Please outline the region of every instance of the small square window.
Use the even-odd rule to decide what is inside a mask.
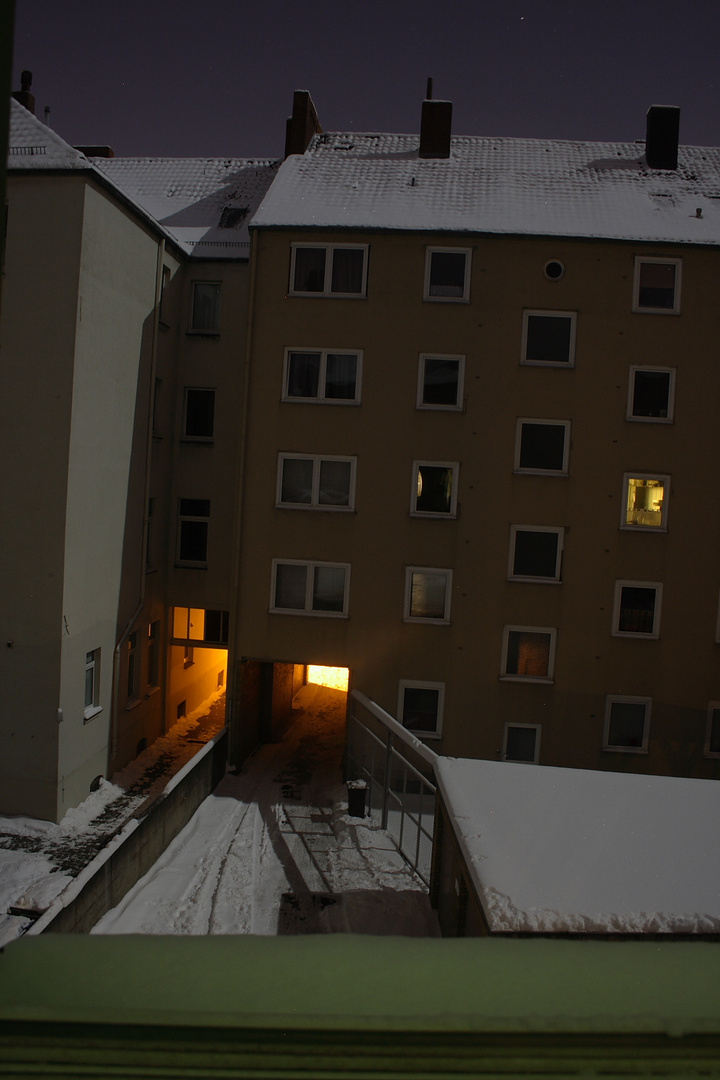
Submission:
[[[667,527],[668,499],[670,484],[670,476],[635,475],[627,473],[624,477],[621,528],[628,529],[665,531]]]
[[[273,560],[270,611],[279,613],[312,614],[339,617],[347,617],[350,568],[349,564],[319,563],[295,560]]]
[[[622,752],[647,753],[651,704],[652,698],[610,695],[606,698],[603,749]]]
[[[562,528],[512,525],[511,528],[508,576],[511,580],[551,582],[558,582],[560,577],[564,530]]]
[[[360,378],[362,354],[356,351],[304,350],[290,349],[286,352],[283,388],[283,400],[329,404],[358,404],[360,399]]]
[[[89,720],[100,711],[100,665],[101,651],[99,648],[86,653],[85,670],[84,711],[84,721]]]
[[[413,462],[411,493],[411,514],[415,516],[438,517],[450,518],[456,516],[458,463],[437,462]]]
[[[461,409],[463,401],[463,385],[465,360],[464,356],[424,355],[420,355],[417,404],[417,408],[456,410]]]
[[[625,581],[616,581],[613,620],[613,635],[654,639],[659,637],[660,612],[662,595],[662,584],[656,583]]]
[[[541,725],[533,724],[526,724],[506,723],[504,727],[502,758],[505,761],[537,764],[539,759],[539,753],[541,730]]]
[[[409,680],[401,680],[400,685],[398,714],[403,726],[420,737],[441,737],[445,684],[440,682],[429,682]]]
[[[708,715],[704,753],[705,757],[720,757],[720,703],[716,702],[710,702],[708,709]]]
[[[426,250],[425,286],[424,299],[455,302],[468,301],[470,288],[470,264],[471,248],[434,248]]]
[[[675,369],[639,367],[633,366],[630,370],[627,419],[635,421],[666,423],[672,422],[674,410]]]
[[[556,629],[541,627],[506,626],[504,630],[501,669],[501,678],[517,681],[536,681],[549,682],[553,680],[555,651]]]
[[[210,500],[194,499],[179,499],[179,510],[178,563],[188,566],[204,567],[207,565],[207,552],[210,504]]]
[[[188,440],[199,441],[212,441],[214,432],[215,394],[215,389],[185,387],[185,398],[183,438]]]
[[[309,456],[290,454],[279,454],[276,506],[308,509],[351,510],[354,506],[356,458]]]
[[[366,294],[367,245],[299,245],[292,245],[291,266],[291,295],[326,296],[353,298],[362,297]]]
[[[220,324],[220,312],[221,284],[214,282],[193,282],[193,288],[191,330],[196,333],[215,335],[219,334]]]
[[[452,571],[448,569],[442,569],[415,567],[407,567],[406,574],[404,621],[431,622],[438,624],[449,624]]]
[[[527,419],[520,419],[517,423],[515,459],[515,471],[543,474],[566,475],[568,470],[570,427],[570,421],[558,421]]]
[[[574,366],[575,356],[576,313],[563,312],[524,311],[523,318],[522,363],[534,365],[569,367]]]
[[[672,314],[680,313],[681,260],[647,257],[636,257],[635,263],[633,311]]]

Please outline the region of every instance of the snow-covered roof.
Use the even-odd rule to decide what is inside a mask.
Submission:
[[[453,137],[449,159],[419,159],[417,135],[361,134],[352,132],[316,134],[304,155],[292,155],[282,165],[253,222],[253,226],[379,229],[570,236],[704,244],[720,244],[720,148],[680,147],[677,170],[649,169],[644,158],[644,143],[600,143],[507,138]]]
[[[623,933],[642,932],[720,932],[720,834],[715,824],[720,817],[720,785],[715,781],[594,771],[443,757],[436,764],[436,775],[467,867],[492,931]]]
[[[50,128],[43,124],[29,111],[11,97],[8,160],[8,170],[43,170],[92,169],[91,164],[85,156],[68,144]]]

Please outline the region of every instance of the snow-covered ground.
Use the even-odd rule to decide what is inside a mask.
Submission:
[[[227,775],[145,877],[94,927],[93,934],[284,934],[334,932],[439,936],[439,927],[423,885],[398,854],[389,836],[366,820],[349,817],[340,767],[344,741],[344,693],[308,684],[297,697],[296,718],[281,742],[260,747],[239,775]]]

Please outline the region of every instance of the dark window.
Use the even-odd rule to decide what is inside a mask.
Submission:
[[[205,333],[214,334],[219,333],[221,284],[217,283],[203,282],[195,282],[193,288],[192,330]]]
[[[293,292],[316,292],[320,293],[324,292],[325,279],[326,249],[319,247],[295,248],[295,264],[294,269]]]
[[[654,630],[657,589],[638,586],[621,586],[617,631],[623,633],[652,634]]]
[[[198,565],[205,565],[207,560],[208,524],[210,509],[210,500],[181,499],[179,508],[180,518],[178,558],[180,562]]]
[[[363,288],[364,250],[355,248],[335,248],[332,252],[331,292],[341,294],[362,294]]]
[[[438,713],[440,692],[437,688],[425,687],[410,687],[406,686],[403,691],[403,701],[402,722],[405,727],[412,731],[427,733],[436,733],[438,724]]]
[[[676,273],[677,267],[675,263],[641,261],[639,267],[638,290],[637,304],[639,308],[655,310],[674,310],[676,305]]]
[[[347,567],[308,563],[286,563],[278,562],[275,566],[274,608],[281,610],[291,610],[343,614],[345,610]]]
[[[607,740],[608,747],[632,748],[642,748],[645,741],[645,730],[647,710],[647,705],[641,702],[613,701],[610,704],[610,711]]]
[[[365,288],[364,280],[366,248],[337,246],[327,247],[306,247],[296,246],[294,250],[294,258],[292,284],[292,291],[296,293],[306,293],[322,295],[353,296],[363,296]]]
[[[219,223],[219,228],[238,228],[246,218],[249,210],[249,207],[240,207],[226,206],[222,211]]]
[[[413,511],[420,513],[444,514],[448,515],[452,514],[454,509],[453,498],[453,485],[455,469],[453,466],[426,464],[417,465],[417,476]]]
[[[358,353],[293,352],[288,353],[286,397],[318,401],[355,401],[357,397]]]
[[[463,252],[434,251],[430,253],[430,263],[428,289],[428,296],[438,298],[464,299],[465,294],[467,253]]]
[[[202,439],[212,439],[214,431],[215,389],[187,388],[185,400],[185,423],[184,434],[185,438]]]
[[[566,315],[527,314],[525,353],[524,358],[526,362],[554,364],[570,364],[573,360],[572,346],[573,316]]]
[[[566,434],[566,425],[526,421],[521,423],[521,432],[519,462],[519,468],[546,471],[565,472]]]
[[[529,678],[550,678],[550,670],[552,635],[547,632],[528,630],[508,630],[505,674]]]
[[[458,407],[460,403],[460,359],[447,357],[425,357],[422,361],[420,397],[419,404],[426,406],[439,406]]]
[[[215,642],[223,644],[227,644],[228,640],[229,622],[229,612],[221,610],[205,609],[204,636],[205,642]]]
[[[504,758],[509,761],[518,762],[534,763],[536,759],[536,747],[538,732],[537,727],[513,725],[508,724],[505,733],[505,749]]]
[[[667,371],[660,371],[640,370],[636,369],[633,373],[631,415],[635,417],[643,417],[664,419],[669,417],[670,409],[671,373]]]
[[[720,708],[713,708],[710,713],[710,717],[708,737],[707,753],[716,754],[720,754]]]
[[[536,577],[556,580],[559,576],[559,533],[554,531],[541,531],[517,529],[514,534],[514,547],[512,565],[512,575],[519,577]]]

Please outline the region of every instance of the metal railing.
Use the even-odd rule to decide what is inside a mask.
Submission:
[[[430,887],[436,791],[434,765],[437,755],[403,727],[397,720],[359,691],[353,690],[350,695],[347,730],[347,778],[365,780],[368,788],[368,809],[374,824],[388,831],[402,857],[411,865],[426,886]]]

